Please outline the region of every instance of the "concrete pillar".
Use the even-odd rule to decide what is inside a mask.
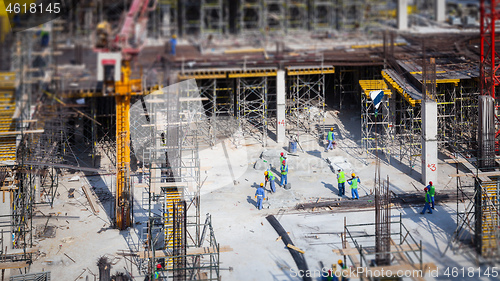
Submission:
[[[445,22],[446,2],[445,0],[434,0],[436,1],[435,6],[435,20],[438,22]]]
[[[406,30],[408,27],[408,21],[407,4],[407,0],[398,0],[397,7],[397,22],[398,30]]]
[[[437,120],[437,102],[431,100],[429,101],[422,101],[422,113],[421,111],[422,119],[422,184],[427,185],[429,181],[437,182],[438,176],[438,153],[437,130],[438,123]]]
[[[276,136],[277,134],[277,140],[276,138],[277,143],[285,143],[285,130],[286,114],[285,116],[286,110],[286,95],[285,70],[278,70],[277,73],[277,131]]]

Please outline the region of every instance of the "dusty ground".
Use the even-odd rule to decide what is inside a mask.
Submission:
[[[278,185],[276,194],[269,194],[263,210],[258,210],[254,199],[255,187],[264,180],[263,166],[258,164],[261,155],[277,154],[287,148],[270,141],[265,149],[253,139],[247,138],[237,147],[230,140],[200,152],[202,171],[201,179],[206,182],[202,188],[201,205],[202,222],[206,213],[212,214],[212,222],[218,242],[231,247],[233,251],[220,254],[222,280],[302,280],[294,275],[297,271],[295,263],[282,241],[276,241],[278,235],[264,217],[274,213],[297,247],[305,250],[305,257],[310,270],[321,270],[320,261],[326,266],[341,258],[331,251],[341,247],[339,233],[343,230],[344,217],[348,224],[374,222],[374,212],[369,210],[349,211],[338,209],[330,210],[302,211],[294,210],[297,203],[314,202],[319,199],[337,199],[336,176],[326,161],[328,157],[345,169],[347,173],[355,172],[361,178],[360,196],[364,197],[373,190],[375,162],[360,151],[360,121],[357,113],[340,112],[339,118],[329,115],[326,125],[337,124],[338,147],[327,153],[314,136],[301,136],[297,156],[289,155],[288,159],[290,167],[289,178],[292,188],[286,191]],[[112,274],[116,272],[128,272],[137,280],[144,279],[130,259],[119,253],[138,249],[146,213],[141,207],[142,190],[135,190],[135,227],[125,231],[110,228],[109,210],[114,203],[109,186],[113,186],[114,176],[85,176],[80,174],[80,180],[70,181],[74,174],[64,175],[60,185],[54,207],[39,206],[33,227],[46,225],[55,227],[55,236],[51,238],[38,237],[34,240],[41,253],[32,266],[30,272],[51,271],[53,280],[95,280],[98,273],[96,263],[99,256],[107,256],[113,261]],[[467,267],[475,265],[465,254],[455,255],[449,250],[441,257],[456,226],[456,204],[452,203],[438,205],[433,215],[419,215],[421,206],[392,209],[392,218],[396,220],[401,215],[403,224],[408,228],[415,239],[424,245],[424,262],[434,262],[439,268],[440,277],[435,280],[449,280],[443,275],[447,267],[456,266]],[[422,189],[418,167],[411,169],[393,157],[390,167],[386,161],[381,164],[382,176],[390,175],[390,188],[394,193],[415,192],[415,188]],[[455,168],[440,159],[439,166],[441,176],[436,185],[437,191],[444,189],[454,190],[456,181],[447,175],[455,173]],[[101,203],[99,213],[93,214],[80,187],[85,184],[93,185]],[[74,198],[68,198],[69,188],[75,188]],[[371,227],[365,227],[361,232],[374,233]],[[47,221],[45,215],[54,215]],[[365,240],[367,246],[374,241]]]

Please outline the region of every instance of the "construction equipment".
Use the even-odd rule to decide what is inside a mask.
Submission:
[[[155,8],[156,2],[152,8],[148,7],[150,0],[134,0],[131,4],[119,32],[111,42],[111,28],[108,22],[102,22],[97,26],[95,47],[94,51],[98,52],[98,68],[103,70],[98,72],[98,80],[103,82],[103,91],[115,96],[116,104],[116,144],[117,148],[116,177],[115,221],[117,227],[121,230],[125,229],[131,225],[132,195],[130,188],[130,117],[129,113],[131,96],[133,94],[142,93],[142,79],[131,79],[131,62],[139,53],[142,47],[148,19],[147,15],[150,10]]]
[[[98,49],[110,49],[110,45],[109,38],[111,34],[111,27],[109,23],[107,21],[103,21],[97,25],[95,40],[95,48]]]

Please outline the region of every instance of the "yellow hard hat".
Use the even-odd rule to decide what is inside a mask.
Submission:
[[[330,131],[333,131],[334,130],[332,126],[330,129]]]
[[[338,262],[338,264],[343,264],[343,260],[339,259]]]
[[[355,173],[351,173],[353,174],[350,176],[355,177]]]
[[[262,183],[260,183],[260,187],[263,187],[265,185]]]
[[[176,39],[174,38],[177,38],[176,34],[174,34],[173,33],[172,38]]]
[[[266,177],[268,175],[268,171],[265,171],[264,174]]]

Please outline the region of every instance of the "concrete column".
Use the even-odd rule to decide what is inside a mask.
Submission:
[[[285,70],[278,70],[277,73],[277,134],[276,132],[277,138],[277,143],[285,143],[285,130],[286,114],[285,116],[286,110],[286,97]]]
[[[398,0],[397,7],[397,22],[398,30],[406,30],[408,27],[408,21],[407,4],[407,0]]]
[[[435,20],[438,22],[444,22],[445,20],[446,5],[446,1],[444,0],[435,0]]]
[[[437,182],[438,176],[438,158],[437,160],[438,153],[437,130],[438,123],[437,120],[437,102],[430,100],[432,101],[422,101],[422,110],[421,114],[422,116],[422,184],[427,185],[429,181]]]

